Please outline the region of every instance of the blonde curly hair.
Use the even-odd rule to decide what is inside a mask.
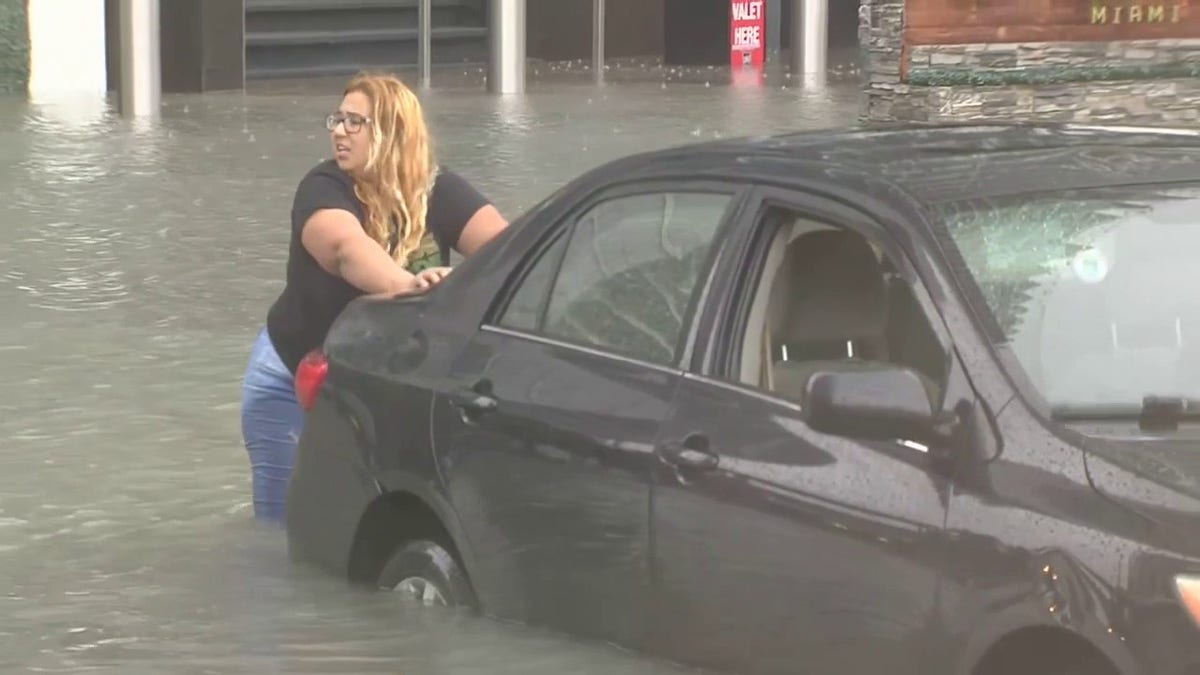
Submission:
[[[438,170],[421,104],[412,90],[394,75],[363,72],[350,79],[343,93],[360,92],[370,100],[372,108],[372,122],[364,128],[370,129],[371,141],[365,168],[354,176],[355,193],[365,206],[367,219],[363,229],[401,264],[406,264],[412,254],[421,249],[427,230],[428,201]],[[392,250],[393,235],[397,243]]]

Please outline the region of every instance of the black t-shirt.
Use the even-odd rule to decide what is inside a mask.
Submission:
[[[365,224],[365,205],[355,196],[352,178],[330,159],[315,166],[301,181],[295,194],[291,216],[291,234],[285,288],[268,312],[267,331],[277,352],[293,375],[304,355],[323,344],[329,328],[348,303],[365,293],[341,278],[325,271],[302,244],[301,235],[303,226],[314,212],[323,208],[347,209]],[[440,253],[443,265],[448,263],[448,250],[455,246],[468,221],[488,200],[461,176],[441,167],[429,199],[427,227]]]

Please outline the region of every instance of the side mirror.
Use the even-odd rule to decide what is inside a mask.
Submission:
[[[810,428],[823,433],[874,440],[910,440],[922,442],[932,438],[939,420],[920,376],[910,369],[881,364],[877,367],[858,367],[853,370],[836,369],[817,371],[808,378],[804,391],[802,417]]]

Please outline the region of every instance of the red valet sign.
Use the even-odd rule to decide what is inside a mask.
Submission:
[[[765,60],[765,23],[764,0],[731,0],[731,65],[736,68],[746,66],[762,66]]]

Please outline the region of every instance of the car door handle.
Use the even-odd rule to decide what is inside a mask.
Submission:
[[[663,445],[661,455],[667,463],[680,468],[707,470],[715,469],[719,464],[719,455],[712,451],[707,436],[695,434],[688,437],[683,442],[674,442]]]
[[[462,389],[449,393],[449,400],[455,406],[467,412],[476,413],[485,413],[493,411],[498,407],[498,400],[487,393],[480,392],[475,389]]]

